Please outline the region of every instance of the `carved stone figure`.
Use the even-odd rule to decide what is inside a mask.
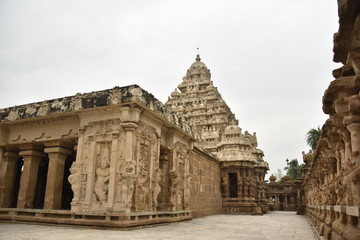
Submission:
[[[98,200],[104,204],[107,200],[108,185],[110,172],[109,162],[110,152],[109,148],[105,148],[101,154],[100,159],[100,165],[96,170],[96,179],[94,187],[94,191],[96,195]]]
[[[136,164],[132,161],[126,161],[125,164],[124,170],[121,174],[121,196],[120,198],[122,203],[125,203],[127,207],[131,207],[131,202],[134,188],[135,176],[135,170],[134,165]]]
[[[177,172],[173,170],[170,170],[169,175],[170,173],[170,203],[174,211],[177,203],[178,188],[179,182],[179,178]]]
[[[81,196],[82,184],[82,179],[81,166],[79,163],[75,162],[74,161],[70,169],[70,175],[68,178],[69,183],[71,184],[71,188],[73,192],[74,196],[72,201],[74,204],[78,204]]]
[[[188,174],[185,179],[184,195],[184,199],[185,209],[189,209],[190,203],[191,186],[191,180],[192,178],[190,174]]]
[[[162,181],[163,177],[163,171],[159,168],[157,168],[154,173],[153,180],[153,201],[154,211],[156,211],[158,203],[158,202],[157,198],[161,190],[161,187],[160,182]]]
[[[226,177],[222,177],[221,180],[221,191],[223,196],[225,196],[227,190],[227,186]]]

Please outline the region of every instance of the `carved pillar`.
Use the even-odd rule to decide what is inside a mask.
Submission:
[[[49,164],[47,176],[46,188],[44,204],[44,209],[61,209],[62,192],[63,186],[64,165],[67,157],[69,155],[73,152],[67,148],[61,147],[49,147],[44,149],[44,152],[48,154],[49,160]]]
[[[113,132],[112,135],[111,152],[110,157],[110,161],[109,180],[108,199],[108,209],[112,209],[114,202],[115,193],[116,185],[116,168],[117,152],[118,144],[119,132]]]
[[[131,123],[125,123],[121,124],[125,131],[125,143],[124,154],[125,162],[132,163],[134,167],[134,165],[135,165],[133,157],[133,153],[134,149],[133,147],[134,131],[138,126],[134,123],[129,122]],[[129,191],[128,201],[127,203],[129,208],[128,211],[130,211],[130,209],[135,207],[134,204],[134,191],[135,187],[133,182],[131,188],[133,190]]]
[[[90,147],[88,160],[89,162],[87,163],[88,165],[86,173],[86,180],[87,178],[85,195],[84,206],[85,209],[89,207],[92,199],[95,180],[96,159],[96,152],[95,154],[96,148],[96,142],[93,136],[89,136],[88,139],[90,143]]]
[[[3,155],[3,162],[1,166],[0,173],[0,207],[2,208],[6,208],[10,207],[12,200],[13,196],[14,184],[15,168],[17,160],[19,157],[18,153],[16,152],[9,151],[5,151]]]
[[[275,199],[275,210],[280,210],[280,201],[279,196],[280,195],[276,194]]]
[[[17,204],[17,208],[33,208],[33,203],[36,186],[37,178],[38,174],[39,164],[42,158],[46,156],[44,153],[36,150],[24,150],[19,152],[19,155],[23,157],[24,161],[24,166],[20,182],[20,187]]]
[[[133,145],[134,131],[137,126],[135,123],[125,123],[121,125],[124,127],[126,133],[125,146],[124,151],[125,161],[133,161]]]
[[[237,171],[237,176],[238,192],[238,198],[242,198],[243,197],[242,192],[242,181],[243,183],[240,170],[239,168]]]

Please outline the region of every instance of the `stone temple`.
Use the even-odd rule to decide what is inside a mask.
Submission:
[[[43,223],[53,223],[122,228],[184,220],[213,214],[230,213],[262,214],[268,211],[264,178],[269,166],[262,158],[264,154],[257,147],[256,134],[243,133],[235,116],[220,95],[210,78],[210,72],[198,55],[195,62],[191,65],[178,89],[173,92],[167,103],[163,104],[140,87],[135,85],[88,93],[3,109],[0,110],[0,153],[1,158],[0,179],[0,219],[10,221],[27,221]]]
[[[315,150],[303,154],[304,165],[301,169],[301,178],[293,180],[287,176],[277,183],[273,175],[267,185],[264,180],[269,165],[263,160],[263,152],[257,148],[257,136],[239,128],[237,120],[212,82],[210,72],[198,55],[181,82],[164,105],[152,95],[137,85],[121,87],[7,108],[0,110],[0,221],[76,225],[119,229],[174,222],[214,214],[264,214],[271,210],[296,210],[298,214],[304,214],[319,234],[328,240],[360,240],[360,4],[358,0],[338,0],[339,30],[334,36],[334,61],[343,65],[332,72],[335,80],[331,81],[323,96],[323,110],[329,117],[323,126],[321,135]]]

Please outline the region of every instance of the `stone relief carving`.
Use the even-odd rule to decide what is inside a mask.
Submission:
[[[192,178],[190,174],[187,174],[185,178],[184,196],[184,204],[185,210],[189,210],[190,204],[191,188],[191,182]]]
[[[82,176],[82,166],[80,163],[74,162],[73,163],[70,169],[70,175],[68,178],[69,183],[71,184],[71,188],[73,192],[74,196],[72,201],[74,204],[78,204],[80,201],[82,190],[83,185]]]
[[[160,184],[163,178],[163,174],[164,176],[162,169],[158,168],[157,168],[154,173],[153,180],[153,210],[155,211],[157,210],[158,202],[157,198],[161,190],[161,184]]]
[[[221,177],[221,192],[223,197],[225,197],[225,195],[227,191],[227,181],[226,177]],[[242,186],[242,184],[240,185],[239,183],[239,186]]]
[[[123,203],[124,203],[126,208],[130,208],[132,204],[132,198],[134,190],[135,176],[135,162],[133,161],[126,161],[123,168],[122,172],[120,174],[120,182],[119,182],[117,187],[118,189],[117,194],[118,192],[118,198],[122,204]]]
[[[98,162],[98,166],[96,169],[96,179],[94,187],[94,193],[95,193],[98,200],[103,203],[106,203],[107,199],[108,189],[110,170],[110,149],[106,146],[102,151],[100,155],[100,158]]]
[[[178,187],[180,183],[179,177],[176,171],[172,170],[171,169],[169,173],[170,177],[170,204],[172,208],[172,210],[176,210],[177,201],[178,193]]]

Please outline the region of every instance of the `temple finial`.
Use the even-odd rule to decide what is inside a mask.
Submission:
[[[202,61],[201,60],[199,53],[199,48],[197,48],[197,52],[198,52],[196,57],[196,61],[198,62]]]

